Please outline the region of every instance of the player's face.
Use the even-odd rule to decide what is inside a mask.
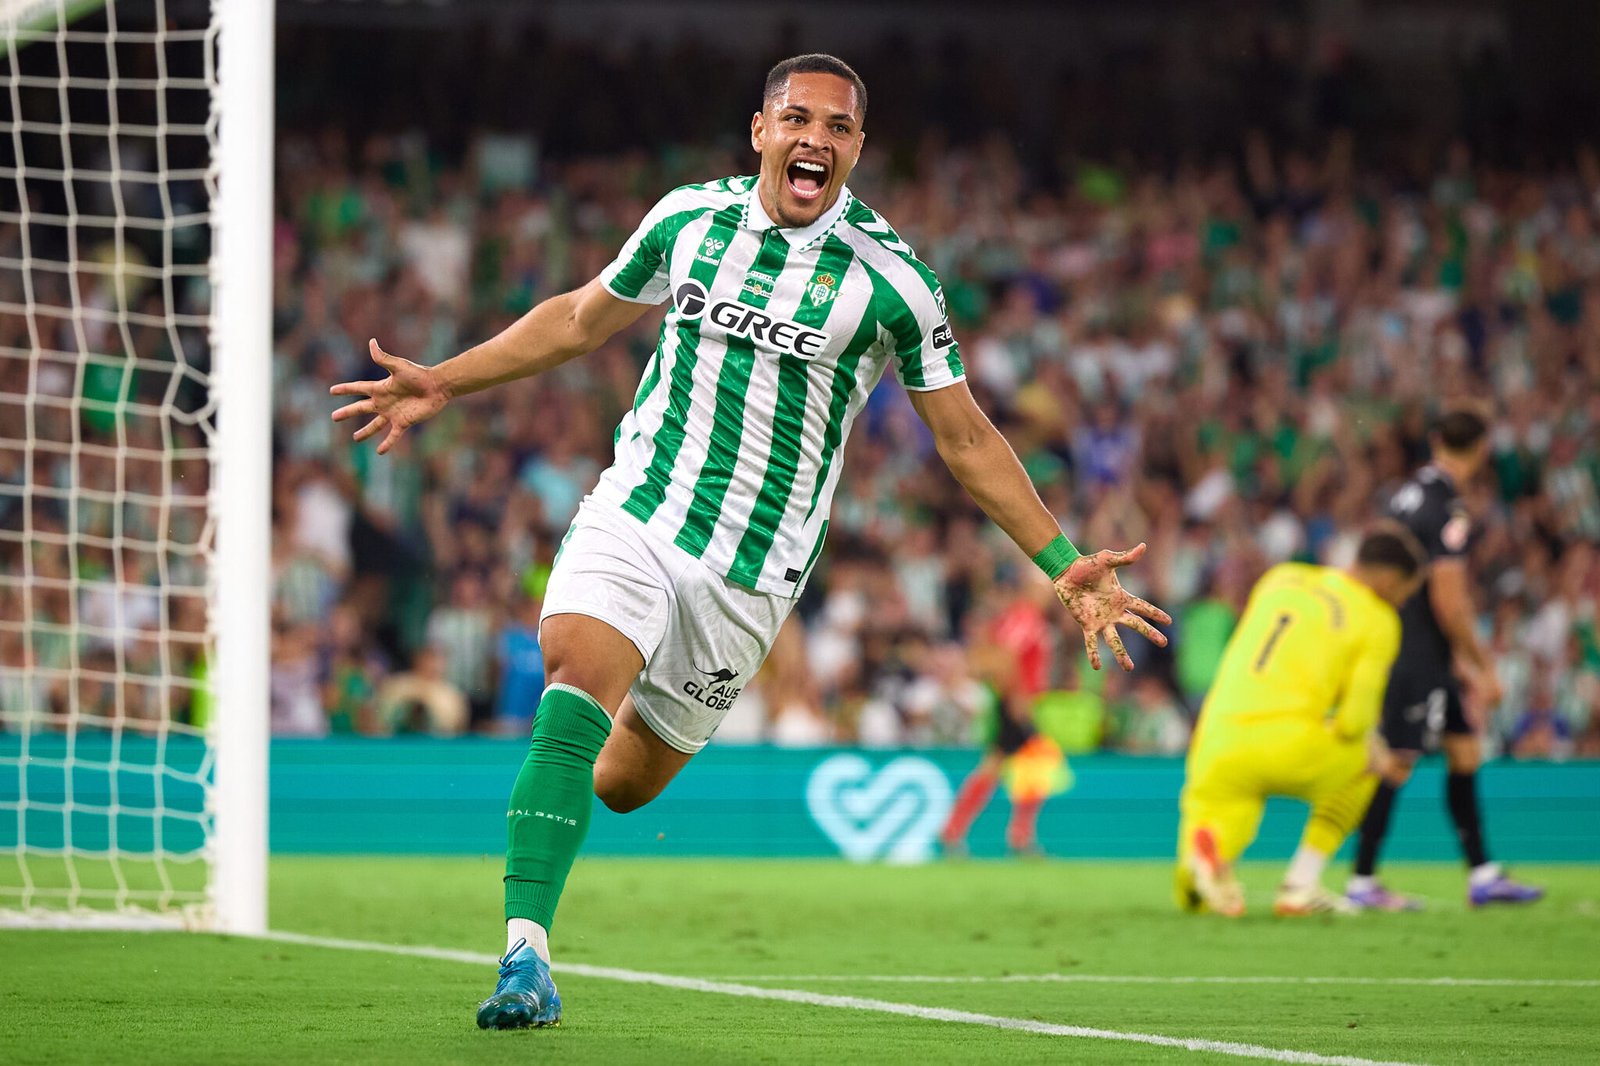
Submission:
[[[854,87],[849,81],[830,73],[791,74],[785,87],[752,119],[751,144],[761,155],[759,187],[762,205],[774,221],[787,228],[807,226],[833,205],[859,157],[863,141],[862,118]]]

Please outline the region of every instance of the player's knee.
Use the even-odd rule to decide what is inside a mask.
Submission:
[[[1457,775],[1475,774],[1482,764],[1481,750],[1474,738],[1472,743],[1446,744],[1446,762],[1449,773]]]
[[[629,813],[645,805],[650,799],[642,790],[627,784],[602,783],[597,780],[596,787],[596,794],[610,811],[621,814]]]

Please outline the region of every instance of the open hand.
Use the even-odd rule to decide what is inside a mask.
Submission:
[[[1465,698],[1462,702],[1464,714],[1470,726],[1477,732],[1483,729],[1504,698],[1504,689],[1496,671],[1492,667],[1486,670],[1470,669],[1465,672]]]
[[[358,442],[368,439],[387,427],[388,431],[376,449],[380,455],[389,451],[410,427],[436,415],[451,398],[429,368],[389,354],[373,339],[368,341],[372,360],[389,373],[389,377],[376,381],[339,382],[330,388],[330,394],[337,396],[355,395],[365,397],[333,411],[332,417],[335,422],[358,416],[370,416],[370,420],[353,434],[353,439]]]
[[[1167,646],[1167,637],[1149,623],[1171,624],[1168,613],[1122,589],[1114,570],[1139,560],[1146,551],[1146,544],[1141,543],[1129,551],[1104,550],[1078,558],[1054,582],[1056,593],[1067,610],[1083,630],[1086,649],[1093,669],[1099,670],[1102,664],[1098,638],[1103,633],[1117,661],[1126,670],[1132,670],[1133,663],[1124,646],[1116,626],[1126,626],[1140,633],[1158,646]]]

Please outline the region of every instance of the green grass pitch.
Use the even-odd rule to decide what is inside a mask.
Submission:
[[[1158,863],[1056,862],[863,867],[834,862],[590,860],[574,869],[553,941],[558,961],[715,979],[1124,1032],[1241,1042],[1271,1049],[1409,1063],[1595,1063],[1600,1055],[1600,870],[1584,866],[1521,867],[1518,873],[1551,889],[1536,907],[1469,912],[1461,899],[1464,875],[1453,866],[1394,866],[1391,882],[1431,897],[1427,913],[1283,922],[1267,914],[1277,866],[1245,867],[1254,913],[1237,923],[1178,915],[1168,903],[1169,869]],[[0,931],[0,1060],[4,1063],[695,1063],[1200,1063],[1248,1061],[1210,1052],[1026,1032],[880,1013],[557,974],[567,1014],[560,1029],[493,1034],[474,1028],[473,1007],[493,987],[493,966],[275,942],[190,934]],[[277,857],[272,864],[273,928],[319,936],[495,953],[503,946],[497,857],[462,859]],[[1496,985],[1404,984],[1405,980],[1499,978]],[[873,980],[894,975],[958,977],[955,982]],[[1256,983],[1186,982],[1193,977],[1262,978]],[[1153,977],[1153,982],[1093,982],[1094,976]],[[1019,980],[1044,973],[1070,976],[1066,981]]]

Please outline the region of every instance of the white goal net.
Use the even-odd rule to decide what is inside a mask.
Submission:
[[[10,917],[229,926],[218,918],[219,816],[225,807],[218,738],[236,703],[219,677],[218,639],[231,589],[219,551],[220,486],[247,471],[223,461],[218,426],[244,407],[222,402],[222,359],[243,357],[219,328],[220,261],[218,26],[209,5],[181,0],[0,0],[0,514],[0,910]],[[267,337],[248,357],[266,359]]]

